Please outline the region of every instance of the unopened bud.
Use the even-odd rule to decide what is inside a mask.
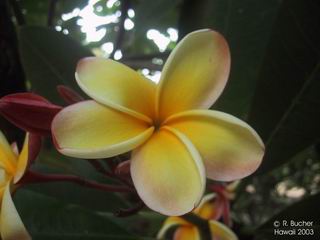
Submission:
[[[40,135],[49,135],[50,133],[51,123],[54,117],[62,108],[62,107],[53,104],[44,98],[38,95],[31,93],[18,93],[5,96],[0,99],[0,114],[4,117],[9,121],[18,127],[28,132]]]

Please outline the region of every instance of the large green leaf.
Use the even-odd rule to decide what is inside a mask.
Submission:
[[[245,118],[251,103],[259,71],[274,22],[281,1],[277,0],[262,1],[250,0],[244,0],[240,1],[236,0],[200,0],[198,1],[186,1],[182,9],[182,13],[179,26],[179,37],[191,31],[201,28],[211,28],[220,32],[224,35],[230,45],[231,57],[231,70],[229,80],[223,94],[213,106],[216,109],[224,111],[240,117]]]
[[[41,27],[33,27],[27,26],[19,28],[19,40],[21,59],[27,78],[31,83],[31,90],[47,98],[55,103],[63,103],[56,90],[56,85],[63,84],[69,86],[79,92],[81,92],[80,88],[77,86],[74,75],[77,63],[79,59],[92,55],[90,51],[85,48],[79,43],[68,37],[52,29]]]
[[[287,161],[297,153],[313,143],[320,137],[320,100],[319,96],[320,88],[320,35],[318,29],[320,22],[320,5],[319,1],[313,0],[299,1],[301,0],[286,0],[283,4],[280,13],[276,22],[260,74],[260,79],[255,96],[249,121],[262,137],[266,144],[266,155],[258,173],[263,173],[276,167]]]
[[[111,213],[115,213],[121,209],[130,207],[120,195],[110,192],[106,192],[81,186],[75,184],[63,182],[58,183],[49,183],[33,184],[26,187],[26,189],[31,190],[34,192],[40,193],[49,197],[53,197],[64,203],[75,204],[97,211],[106,211]]]
[[[104,239],[117,239],[111,236],[126,237],[128,239],[135,236],[127,232],[126,228],[113,221],[112,217],[106,217],[90,211],[78,206],[65,204],[59,201],[54,198],[45,196],[28,190],[21,189],[16,194],[14,200],[19,213],[29,232],[38,239],[41,239],[40,236],[44,239],[58,237],[55,239],[102,239],[96,237],[104,237]],[[90,203],[94,204],[94,200]]]
[[[296,237],[294,239],[307,239],[316,239],[313,237],[319,237],[320,233],[320,225],[319,220],[320,212],[319,205],[320,197],[320,193],[317,194],[302,200],[285,209],[267,221],[256,230],[255,240],[265,240],[272,239],[276,238],[274,234],[274,229],[285,230],[296,229],[296,236],[288,236],[288,240],[292,237]],[[303,221],[307,221],[312,222],[312,226],[299,227],[297,226],[291,226],[291,221],[298,222]],[[298,235],[298,229],[313,229],[314,233],[313,235],[306,236]],[[283,235],[281,239],[286,239]]]

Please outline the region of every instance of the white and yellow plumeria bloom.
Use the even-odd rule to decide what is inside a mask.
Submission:
[[[232,230],[225,225],[215,220],[213,220],[215,217],[217,209],[212,201],[216,194],[209,194],[204,197],[199,205],[193,212],[195,214],[201,218],[208,220],[210,231],[212,236],[212,240],[238,240],[238,238]],[[201,240],[201,236],[198,227],[180,217],[168,217],[165,221],[157,236],[158,239],[164,239],[169,229],[174,227],[176,228],[173,234],[173,240]]]
[[[31,239],[14,205],[11,195],[11,191],[13,190],[14,186],[13,184],[17,183],[21,178],[26,170],[28,159],[28,136],[27,136],[20,154],[17,153],[16,149],[11,148],[3,134],[2,134],[0,130],[0,199],[1,203],[0,216],[0,234],[2,240],[27,240]]]
[[[93,57],[82,59],[76,68],[76,79],[82,90],[95,100],[84,101],[67,107],[57,114],[52,124],[52,133],[58,150],[65,155],[81,158],[108,158],[132,150],[131,165],[131,173],[134,184],[141,199],[152,209],[166,215],[179,215],[189,212],[197,206],[203,194],[206,176],[214,180],[229,181],[242,178],[254,172],[260,164],[264,151],[264,145],[255,131],[244,122],[228,114],[207,109],[216,101],[226,84],[230,68],[230,55],[227,43],[219,33],[211,30],[200,30],[189,34],[180,42],[170,55],[164,66],[160,82],[156,84],[122,64],[108,59]]]

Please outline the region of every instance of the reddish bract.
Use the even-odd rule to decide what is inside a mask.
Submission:
[[[51,123],[54,117],[62,108],[62,107],[51,103],[46,99],[38,95],[31,93],[17,93],[8,95],[0,99],[0,114],[4,117],[9,121],[18,127],[26,131],[35,134],[42,135],[49,135],[50,131]]]

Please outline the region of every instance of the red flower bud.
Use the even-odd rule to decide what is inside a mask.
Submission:
[[[64,85],[60,85],[56,87],[59,94],[65,102],[69,104],[73,104],[84,100],[84,98],[77,93],[77,92],[70,88]]]
[[[29,137],[29,143],[28,148],[29,146],[28,155],[28,165],[31,165],[37,157],[39,154],[41,149],[42,143],[41,135],[40,137],[39,135],[30,133],[28,137]]]
[[[0,99],[0,114],[4,117],[9,121],[18,127],[26,131],[34,134],[43,135],[49,135],[50,133],[51,123],[54,117],[62,108],[62,107],[53,104],[44,98],[38,95],[31,93],[17,93],[5,96]]]
[[[118,175],[125,175],[130,173],[130,160],[125,160],[127,161],[122,162],[119,164],[118,165],[115,170],[115,173]]]

